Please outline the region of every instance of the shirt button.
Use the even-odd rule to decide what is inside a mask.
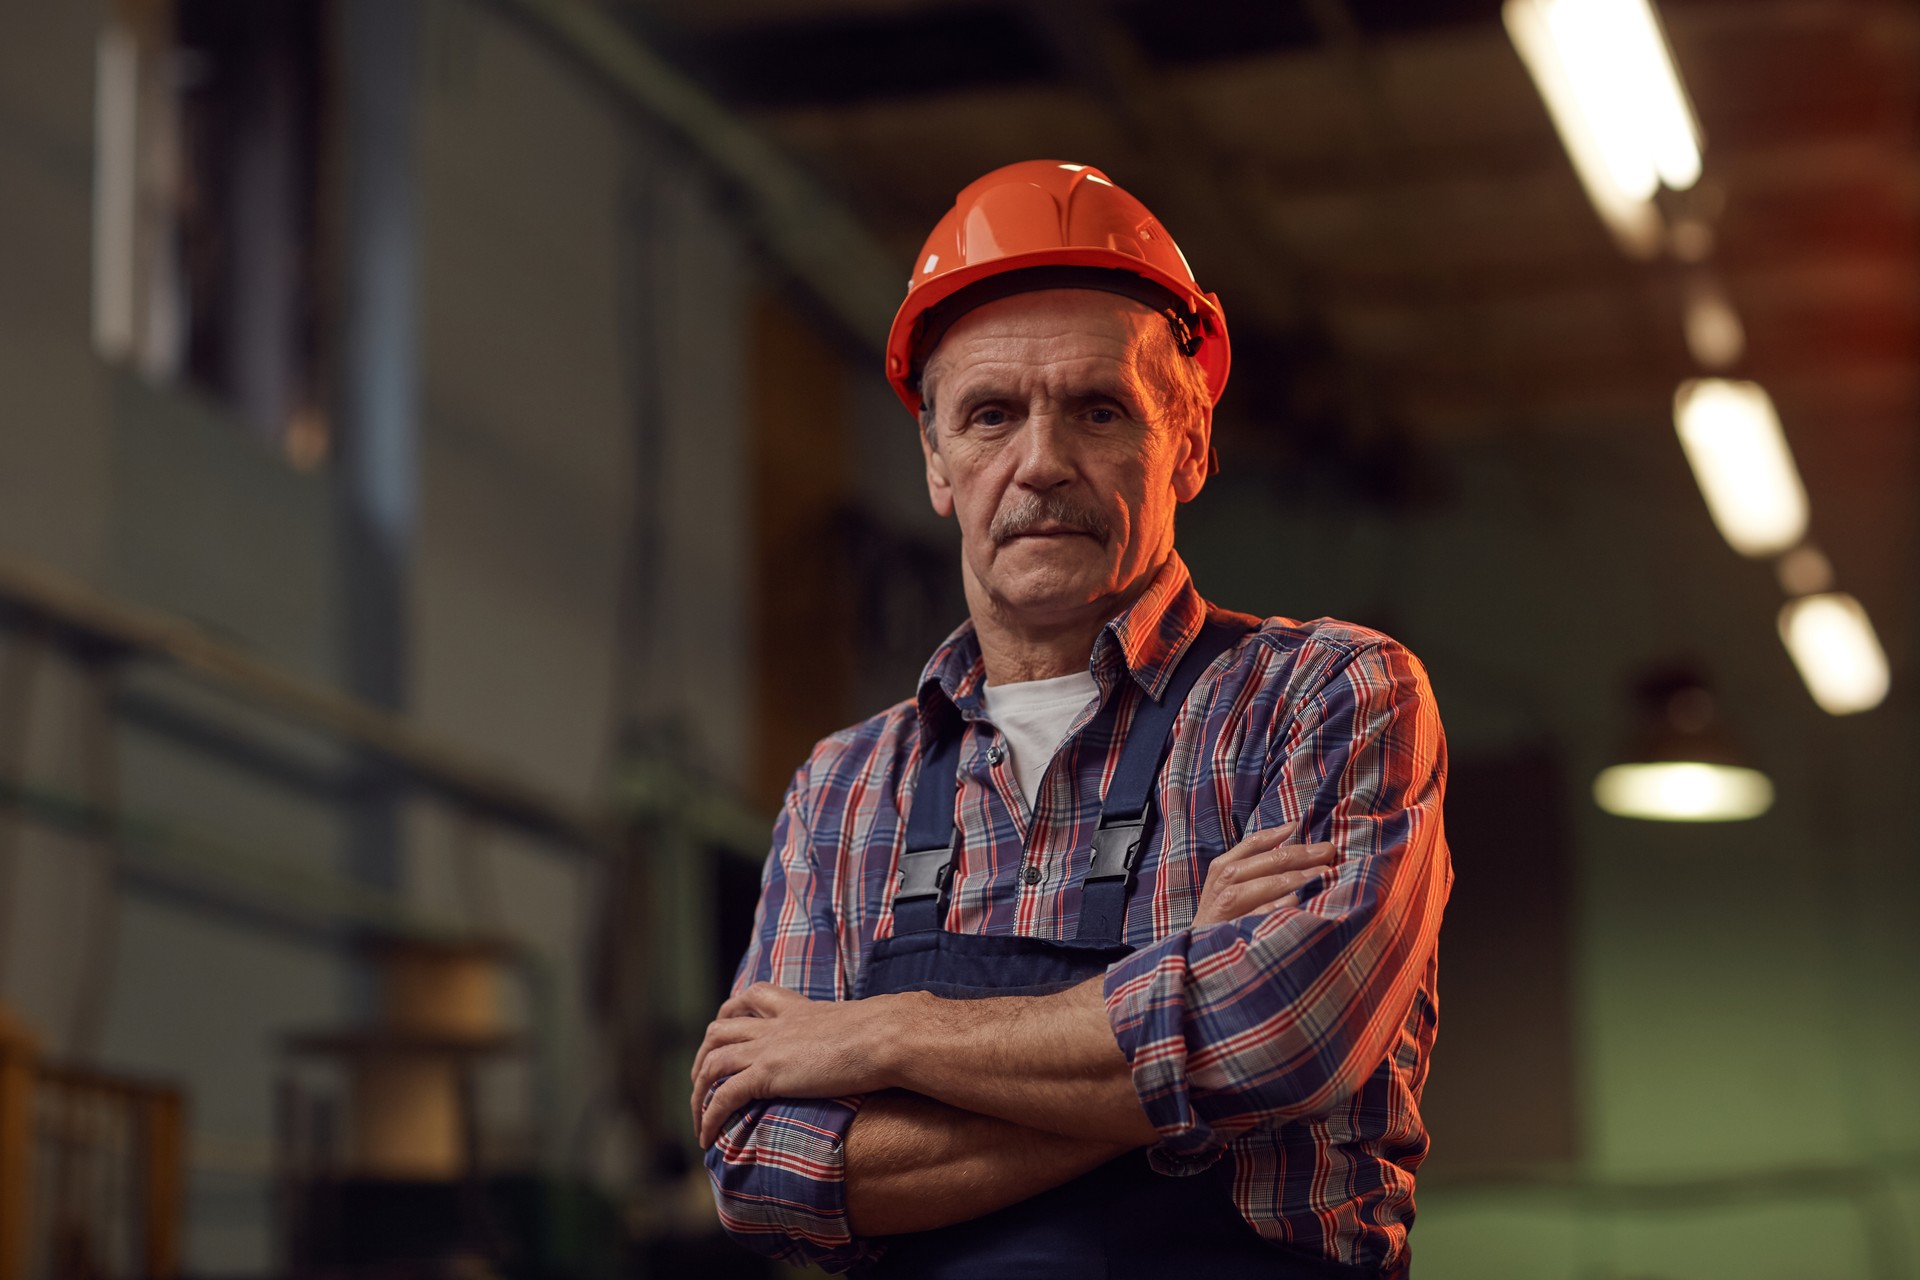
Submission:
[[[1027,885],[1035,885],[1042,879],[1042,873],[1038,866],[1030,864],[1023,869],[1022,878]]]
[[[1005,757],[1005,749],[997,744],[990,747],[986,753],[986,758],[989,765],[997,766]]]

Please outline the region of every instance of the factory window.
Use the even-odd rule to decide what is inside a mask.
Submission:
[[[328,432],[322,408],[325,332],[322,294],[323,0],[121,0],[100,39],[97,59],[94,332],[97,350],[158,382],[188,386],[221,402],[238,420],[303,466],[316,465],[326,455]]]

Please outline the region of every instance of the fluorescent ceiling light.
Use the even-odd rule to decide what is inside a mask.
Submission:
[[[1503,12],[1508,32],[1536,84],[1590,199],[1625,250],[1638,256],[1653,256],[1660,248],[1661,222],[1651,202],[1659,187],[1687,190],[1699,179],[1701,168],[1699,132],[1649,0],[1507,0]]]
[[[1602,771],[1594,782],[1594,798],[1601,809],[1619,816],[1666,821],[1730,821],[1750,819],[1767,812],[1773,801],[1773,785],[1762,772],[1738,766],[1703,762],[1640,762],[1614,765]]]
[[[1886,656],[1863,606],[1850,594],[1832,591],[1791,601],[1783,607],[1778,621],[1782,638],[1814,700],[1830,714],[1843,715],[1868,710],[1878,705],[1887,695],[1890,679]]]
[[[1675,425],[1687,458],[1716,526],[1737,552],[1754,557],[1774,556],[1802,540],[1807,526],[1807,498],[1769,395],[1757,383],[1709,378],[1683,382],[1675,397]]]

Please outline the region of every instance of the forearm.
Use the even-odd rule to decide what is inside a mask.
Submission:
[[[1130,1145],[1070,1138],[956,1108],[913,1093],[890,1091],[868,1097],[850,1127],[845,1138],[845,1194],[849,1222],[855,1236],[881,1236],[927,1230],[979,1217],[1066,1182],[1127,1151]]]
[[[920,993],[901,997],[900,1033],[890,1048],[893,1084],[964,1110],[1063,1137],[1133,1147],[1153,1143],[1158,1135],[1139,1104],[1127,1059],[1113,1036],[1097,978],[1052,996],[947,1000]]]

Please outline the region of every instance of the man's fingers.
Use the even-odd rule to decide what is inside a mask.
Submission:
[[[758,989],[761,984],[754,984],[728,998],[722,1005],[716,1015],[717,1020],[759,1016],[761,996]]]
[[[1308,885],[1325,878],[1324,869],[1311,868],[1273,873],[1236,886],[1236,898],[1247,905],[1240,915],[1257,910],[1270,910],[1274,902],[1281,897],[1296,893]]]
[[[1198,919],[1202,923],[1221,923],[1259,914],[1268,914],[1284,905],[1298,906],[1298,893],[1307,886],[1327,878],[1325,868],[1310,868],[1270,874],[1236,884],[1219,895],[1211,911]]]
[[[726,1123],[736,1111],[753,1101],[754,1094],[748,1075],[743,1073],[735,1075],[723,1082],[706,1102],[699,1126],[699,1144],[703,1149],[711,1147],[717,1140]]]
[[[778,1012],[789,1000],[806,998],[771,983],[757,982],[728,998],[721,1006],[708,1028],[692,1068],[693,1077],[698,1078],[705,1056],[714,1045],[740,1041],[758,1033],[758,1020]]]
[[[696,1091],[702,1095],[718,1081],[739,1071],[744,1064],[740,1050],[734,1046],[719,1046],[708,1054],[702,1070],[695,1082]]]
[[[704,1039],[696,1052],[696,1056],[690,1071],[690,1081],[697,1082],[701,1076],[705,1061],[713,1046],[709,1039]],[[711,1025],[707,1034],[711,1035]]]
[[[695,1082],[690,1094],[690,1108],[692,1125],[697,1135],[702,1124],[707,1101],[715,1086],[712,1082],[704,1079]]]
[[[1331,842],[1307,845],[1287,845],[1254,854],[1230,863],[1219,857],[1208,867],[1207,885],[1222,887],[1249,883],[1257,879],[1283,871],[1329,866],[1336,860],[1337,852]]]
[[[690,1071],[690,1080],[697,1080],[700,1076],[704,1060],[714,1045],[713,1036],[714,1030],[719,1024],[717,1019],[715,1023],[710,1023],[701,1043],[696,1052],[696,1056]]]
[[[1337,858],[1337,846],[1331,842],[1319,842],[1310,844],[1293,845],[1280,852],[1285,865],[1295,868],[1331,865]]]
[[[1297,834],[1300,824],[1296,821],[1272,828],[1251,833],[1230,849],[1213,860],[1215,865],[1234,862],[1268,852],[1291,839]]]
[[[716,1049],[708,1056],[704,1069],[694,1082],[692,1096],[695,1101],[695,1122],[703,1122],[704,1112],[712,1106],[707,1100],[709,1093],[730,1077],[740,1075],[749,1065],[742,1053],[736,1048],[729,1046]]]
[[[1329,842],[1301,845],[1287,845],[1249,859],[1234,868],[1234,878],[1240,882],[1285,871],[1326,867],[1337,861],[1337,847]]]
[[[712,1050],[722,1045],[737,1043],[753,1038],[765,1028],[761,1020],[749,1017],[722,1017],[709,1024],[689,1075],[691,1079],[698,1079],[708,1056]]]

